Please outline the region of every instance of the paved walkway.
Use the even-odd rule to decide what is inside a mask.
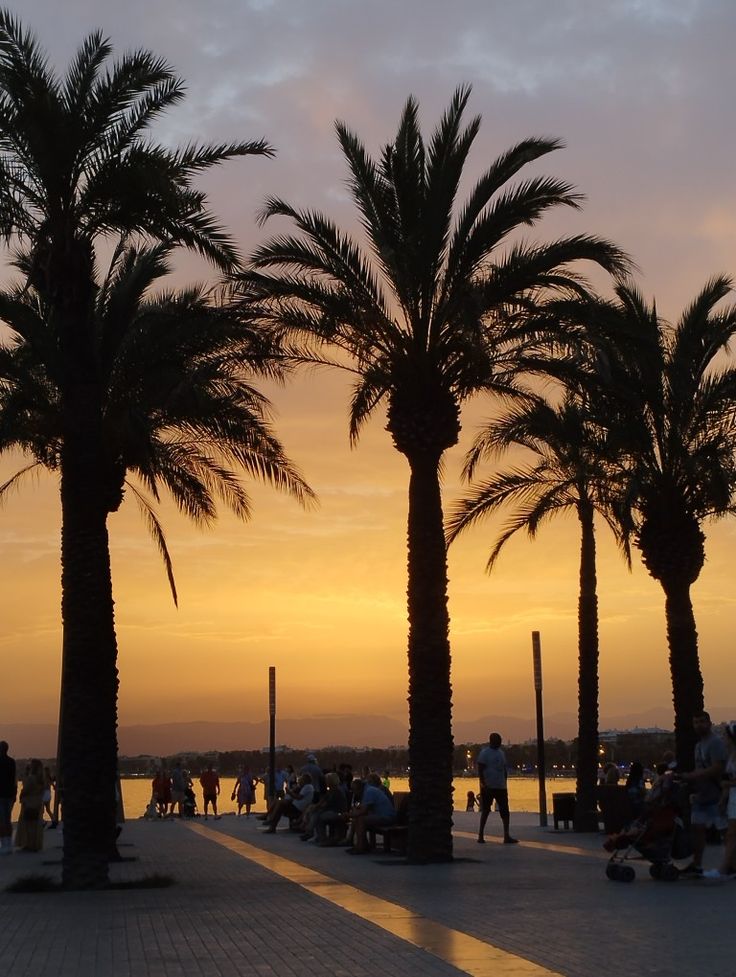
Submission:
[[[736,883],[680,882],[668,885],[650,880],[645,862],[637,864],[637,881],[630,885],[607,882],[599,838],[540,830],[531,816],[516,816],[513,827],[522,845],[475,844],[476,815],[456,814],[456,863],[420,868],[385,856],[348,857],[342,849],[318,849],[286,831],[264,836],[256,820],[227,816],[216,822],[128,822],[121,851],[138,861],[112,866],[113,878],[130,879],[157,872],[173,875],[177,884],[167,889],[11,896],[3,889],[14,877],[39,872],[58,875],[60,853],[58,833],[46,833],[48,848],[43,854],[18,854],[0,860],[0,958],[8,977],[174,977],[415,977],[552,977],[619,977],[624,974],[688,977],[734,977],[736,955],[726,949],[736,895]],[[709,849],[709,865],[718,860],[718,849]],[[499,827],[491,818],[489,836]]]

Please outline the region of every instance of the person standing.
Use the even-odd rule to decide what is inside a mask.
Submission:
[[[172,771],[171,782],[171,801],[170,814],[173,815],[175,810],[180,818],[182,817],[182,806],[185,798],[185,794],[187,787],[187,778],[182,766],[181,760],[177,760]]]
[[[0,855],[11,855],[13,850],[12,841],[12,811],[17,795],[17,783],[16,764],[14,759],[8,755],[8,743],[0,740]]]
[[[695,749],[695,770],[681,774],[681,779],[690,784],[694,792],[691,796],[691,830],[693,849],[693,861],[680,873],[686,877],[699,878],[703,876],[702,864],[708,829],[714,828],[721,832],[727,828],[727,818],[720,808],[721,792],[721,781],[727,761],[727,750],[723,739],[713,732],[710,715],[705,711],[693,716],[693,727],[698,739]]]
[[[217,808],[217,798],[220,793],[220,782],[218,774],[214,770],[212,764],[209,764],[207,768],[201,775],[199,781],[203,791],[204,819],[208,820],[208,807],[211,804],[215,820],[220,819]]]
[[[159,818],[164,818],[167,816],[171,802],[171,780],[165,766],[157,771],[152,783],[152,792]]]
[[[491,733],[489,737],[489,745],[483,748],[478,755],[477,763],[480,786],[481,813],[479,826],[478,843],[485,843],[484,830],[494,799],[503,824],[503,840],[505,844],[517,844],[518,840],[512,837],[509,832],[510,822],[507,782],[507,767],[505,755],[501,748],[502,738],[499,733]]]
[[[55,780],[49,766],[44,766],[44,782],[43,805],[43,811],[48,814],[50,821],[49,828],[56,828],[56,823],[51,804],[52,790],[55,786]]]
[[[41,851],[43,847],[43,807],[44,779],[43,766],[40,760],[33,759],[23,781],[20,795],[21,809],[16,832],[15,845],[24,851],[31,852]]]

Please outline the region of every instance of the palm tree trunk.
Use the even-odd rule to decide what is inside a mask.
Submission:
[[[704,690],[698,651],[698,639],[690,592],[690,584],[685,580],[680,579],[673,581],[661,581],[665,594],[665,605],[675,720],[676,757],[680,766],[684,771],[694,768],[694,752],[696,739],[692,723],[693,717],[704,709]]]
[[[448,861],[452,859],[452,789],[453,741],[451,723],[451,702],[449,624],[447,600],[447,565],[439,475],[439,458],[428,453],[418,453],[408,458],[411,469],[409,493],[408,536],[408,607],[409,627],[408,650],[409,678],[409,751],[411,800],[409,815],[408,860],[417,863]]]
[[[578,649],[579,654],[578,749],[576,781],[576,803],[574,825],[576,831],[598,831],[598,821],[596,793],[598,760],[598,717],[599,665],[598,612],[594,519],[592,506],[582,503],[578,509],[581,528],[581,550],[580,554],[578,624],[579,628]]]
[[[74,384],[65,394],[65,433],[61,470],[62,534],[62,604],[63,634],[61,744],[64,838],[63,863],[63,885],[72,889],[100,888],[108,883],[108,859],[115,844],[115,793],[117,758],[117,656],[108,537],[105,482],[97,400],[93,387]]]

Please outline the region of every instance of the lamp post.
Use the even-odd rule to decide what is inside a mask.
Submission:
[[[268,795],[270,800],[273,800],[275,796],[275,725],[276,703],[276,671],[275,666],[269,666],[269,762],[268,785]]]
[[[537,745],[537,760],[539,788],[540,826],[546,828],[548,823],[547,814],[546,783],[545,777],[546,771],[543,715],[542,692],[542,677],[540,632],[533,630],[532,635],[533,665],[536,711]]]

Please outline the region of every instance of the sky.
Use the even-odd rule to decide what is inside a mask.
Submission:
[[[344,119],[374,153],[392,137],[406,96],[418,98],[425,132],[430,132],[458,84],[472,84],[471,111],[484,117],[467,169],[467,188],[496,155],[527,135],[559,136],[566,146],[531,169],[570,180],[587,196],[583,210],[552,213],[529,235],[539,241],[581,231],[606,236],[631,253],[639,268],[638,283],[664,316],[675,319],[713,273],[736,273],[736,134],[731,124],[735,75],[736,5],[729,0],[515,0],[458,0],[452,5],[431,0],[226,0],[130,0],[126,3],[28,0],[12,5],[62,70],[86,33],[100,27],[119,52],[145,46],[169,61],[187,82],[188,98],[156,126],[155,137],[166,144],[265,138],[277,149],[276,159],[235,159],[200,182],[245,254],[268,235],[254,220],[268,193],[323,211],[358,235],[332,124]],[[352,712],[406,718],[405,536],[407,467],[376,417],[351,450],[347,430],[348,379],[322,371],[297,375],[285,388],[270,389],[279,436],[321,500],[309,513],[268,488],[253,486],[254,515],[247,525],[224,513],[214,528],[202,533],[167,505],[162,508],[181,599],[178,611],[171,602],[162,566],[131,501],[109,519],[121,671],[120,722],[126,724],[201,719],[258,721],[267,713],[267,666],[277,666],[279,714],[293,717]],[[521,536],[511,541],[490,577],[483,571],[498,520],[469,533],[449,550],[450,604],[455,716],[532,714],[531,630],[542,634],[546,709],[575,712],[578,538],[575,520],[565,518],[544,528],[534,543]],[[54,722],[57,714],[60,654],[58,485],[46,474],[9,497],[0,511],[0,722]],[[662,593],[637,562],[629,573],[602,525],[598,530],[602,714],[635,713],[670,702]],[[707,563],[693,591],[708,704],[725,707],[732,703],[733,554],[735,522],[707,526]],[[459,496],[461,459],[480,421],[494,412],[491,402],[476,401],[464,412],[462,442],[446,455],[445,500]],[[213,276],[197,257],[180,256],[177,283]],[[23,463],[16,457],[0,459],[0,480]]]

